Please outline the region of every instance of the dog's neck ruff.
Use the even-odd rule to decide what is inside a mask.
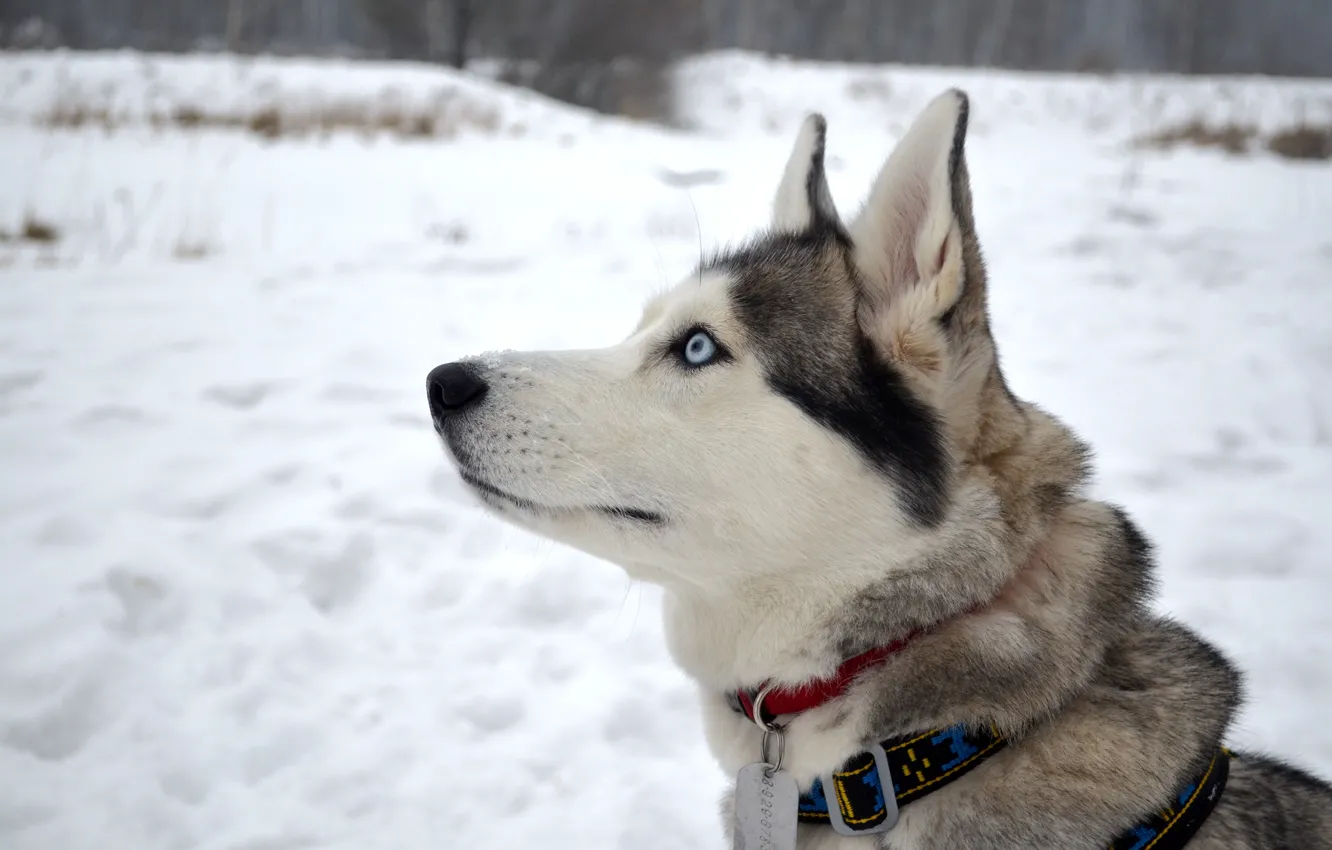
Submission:
[[[798,714],[821,706],[843,695],[861,672],[881,663],[910,646],[917,639],[953,620],[944,620],[933,625],[917,628],[891,643],[870,649],[843,662],[831,676],[806,682],[796,686],[777,686],[770,679],[755,687],[741,687],[727,694],[727,701],[731,708],[764,728],[772,726],[778,716]],[[988,601],[975,605],[957,617],[963,617],[981,612],[989,605]]]
[[[798,813],[799,823],[828,825],[845,836],[868,835],[888,831],[896,824],[900,807],[940,789],[970,772],[1008,744],[996,728],[977,730],[961,725],[874,743],[833,772],[815,779],[810,789],[799,796]],[[1220,746],[1202,773],[1189,782],[1166,806],[1148,815],[1109,844],[1108,850],[1183,850],[1218,804],[1227,780],[1232,752]],[[783,725],[776,722],[778,716],[798,714],[825,704],[843,695],[860,673],[899,652],[927,630],[921,628],[892,643],[857,655],[843,663],[832,676],[795,687],[774,687],[769,681],[755,689],[740,688],[728,695],[730,707],[770,733],[782,734]]]
[[[842,835],[870,835],[888,831],[896,824],[900,807],[958,780],[1008,744],[994,727],[979,730],[959,725],[874,743],[834,771],[815,779],[808,791],[799,795],[798,814],[799,823],[828,825]],[[768,734],[781,734],[785,724],[777,724],[777,718],[811,710],[841,697],[862,672],[891,658],[929,630],[922,627],[887,645],[872,649],[844,661],[831,676],[793,687],[775,686],[770,680],[755,688],[740,688],[728,694],[729,706],[765,730],[765,760]],[[1229,773],[1230,751],[1221,746],[1201,774],[1190,781],[1167,805],[1145,817],[1110,843],[1108,850],[1180,850],[1186,846],[1219,802]]]

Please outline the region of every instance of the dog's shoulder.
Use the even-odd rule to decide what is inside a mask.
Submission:
[[[1290,763],[1262,753],[1235,751],[1232,758],[1229,777],[1219,805],[1196,839],[1199,850],[1325,850],[1332,847],[1332,784]]]

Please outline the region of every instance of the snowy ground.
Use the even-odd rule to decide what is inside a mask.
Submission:
[[[1247,667],[1252,698],[1234,735],[1331,774],[1332,571],[1332,166],[1198,152],[1136,153],[1123,140],[1172,116],[1237,115],[1268,125],[1332,109],[1332,84],[1110,80],[799,65],[722,55],[689,67],[692,134],[628,126],[432,71],[303,63],[9,55],[0,58],[0,230],[15,235],[32,216],[59,228],[55,244],[0,243],[0,842],[7,850],[541,847],[720,848],[714,801],[723,781],[703,747],[690,687],[665,657],[654,595],[608,566],[500,526],[471,505],[430,435],[421,386],[430,366],[482,349],[604,344],[626,333],[646,297],[688,270],[698,253],[762,223],[794,126],[809,107],[829,113],[832,190],[850,210],[911,113],[940,87],[960,83],[973,93],[976,122],[970,146],[977,212],[992,272],[996,329],[1013,387],[1068,419],[1099,448],[1100,491],[1131,509],[1159,544],[1165,609],[1187,619]],[[416,98],[456,89],[489,117],[445,140],[331,139],[269,143],[239,132],[155,130],[145,116],[186,103],[239,110],[256,98],[379,96],[390,83]],[[39,132],[32,119],[70,91],[108,99],[122,119],[116,131]]]

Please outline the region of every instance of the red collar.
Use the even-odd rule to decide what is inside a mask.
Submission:
[[[769,681],[752,690],[741,688],[736,691],[732,707],[750,719],[763,725],[770,724],[777,716],[803,712],[824,704],[842,695],[860,672],[885,660],[903,649],[926,630],[919,629],[890,644],[867,651],[844,662],[831,677],[808,682],[795,687],[772,687]],[[761,703],[761,722],[755,718],[755,702]]]

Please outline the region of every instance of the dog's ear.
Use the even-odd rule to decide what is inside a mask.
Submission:
[[[868,201],[850,228],[856,263],[865,281],[869,316],[881,316],[890,309],[907,307],[917,320],[939,318],[958,302],[964,281],[964,227],[969,227],[969,199],[963,153],[969,106],[965,93],[955,89],[941,95],[928,104],[896,146],[873,185]]]
[[[773,227],[779,231],[799,233],[820,225],[841,225],[826,179],[824,162],[827,120],[820,114],[815,113],[808,116],[802,124],[774,200]]]

